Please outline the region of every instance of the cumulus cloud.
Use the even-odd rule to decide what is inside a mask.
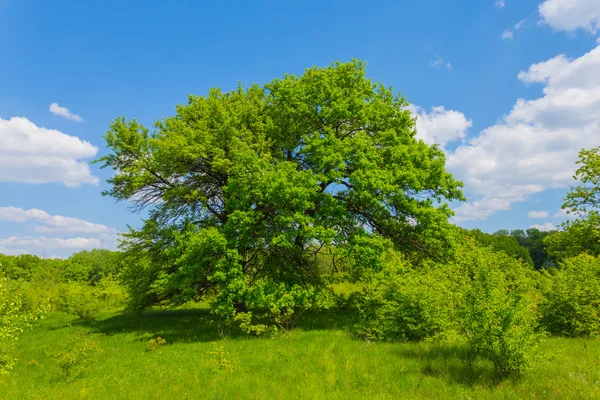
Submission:
[[[98,185],[99,179],[92,175],[89,165],[80,159],[95,157],[99,149],[88,142],[56,130],[39,127],[26,118],[20,117],[14,117],[7,120],[0,118],[0,182],[44,183],[59,182],[71,187],[76,187],[82,184],[89,184]]]
[[[581,28],[590,32],[595,33],[600,27],[600,1],[596,0],[547,0],[539,5],[539,13],[542,18],[542,21],[556,30],[571,32]]]
[[[483,130],[480,135],[457,147],[455,151],[448,153],[448,168],[464,182],[467,195],[472,201],[455,208],[457,222],[473,219],[484,219],[500,210],[510,210],[513,203],[527,200],[531,195],[549,189],[563,188],[571,184],[579,149],[600,146],[600,73],[600,46],[577,59],[569,59],[562,55],[534,65],[519,74],[518,78],[527,84],[536,83],[544,85],[543,96],[532,100],[518,99],[509,114],[502,118],[498,123]]]
[[[495,2],[495,6],[499,8],[503,8],[505,5],[505,4],[504,0],[498,0]]]
[[[528,217],[534,219],[544,219],[548,218],[549,214],[548,212],[544,211],[533,211],[533,210],[528,212]]]
[[[49,111],[53,114],[55,115],[64,117],[65,119],[72,120],[78,122],[83,122],[83,119],[78,115],[70,112],[68,108],[57,105],[59,104],[55,102],[49,106]]]
[[[549,222],[542,225],[538,224],[533,224],[535,225],[530,226],[530,228],[534,228],[539,230],[540,231],[546,232],[550,231],[557,230],[557,227],[553,224]]]
[[[95,234],[112,232],[106,225],[89,222],[78,218],[66,217],[59,215],[51,215],[42,210],[32,208],[27,210],[21,208],[9,206],[10,207],[0,207],[0,221],[8,221],[20,223],[30,222],[36,224],[35,229],[36,232],[50,233],[51,232],[63,232],[67,233],[76,232],[91,233]]]
[[[463,113],[453,110],[447,110],[442,106],[432,107],[429,113],[421,107],[410,105],[409,109],[416,118],[417,137],[429,144],[437,143],[443,147],[448,143],[460,139],[464,139],[467,131],[472,125],[472,121],[467,119]]]

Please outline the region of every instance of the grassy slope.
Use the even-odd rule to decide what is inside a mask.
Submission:
[[[436,399],[523,399],[532,398],[581,399],[600,398],[600,340],[550,339],[540,347],[540,352],[545,359],[536,370],[519,381],[496,381],[488,364],[479,360],[469,364],[462,349],[454,344],[440,348],[430,344],[408,344],[366,343],[352,338],[343,328],[345,318],[331,314],[306,317],[302,326],[289,334],[273,338],[254,338],[228,333],[225,340],[219,340],[214,323],[205,309],[191,309],[174,311],[150,311],[141,316],[106,314],[96,322],[82,323],[65,314],[54,314],[24,334],[19,342],[19,362],[14,371],[0,382],[0,397],[4,399],[37,398],[47,399],[76,398],[105,399],[316,399],[400,399],[413,398]],[[68,383],[59,381],[59,371],[48,354],[57,351],[70,333],[83,329],[104,334],[99,337],[103,351],[96,362],[78,379]],[[215,349],[215,341],[225,348],[225,357],[233,364],[233,372],[213,372],[218,357],[209,353]],[[168,344],[158,350],[146,352],[146,341],[157,336],[165,338]],[[28,365],[29,360],[37,360],[38,366]]]

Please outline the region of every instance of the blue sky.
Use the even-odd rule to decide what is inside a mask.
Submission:
[[[448,156],[448,169],[464,182],[468,203],[456,206],[455,223],[491,232],[501,228],[527,228],[536,224],[549,229],[564,220],[559,211],[580,148],[600,145],[600,41],[600,3],[596,0],[434,0],[409,2],[387,1],[318,1],[292,2],[109,1],[97,2],[0,0],[0,252],[64,256],[87,247],[115,247],[115,234],[130,225],[139,227],[141,216],[130,213],[125,204],[100,195],[110,173],[88,163],[106,152],[102,136],[114,117],[136,118],[146,124],[174,113],[175,105],[185,102],[188,94],[205,94],[213,85],[229,91],[238,84],[265,83],[286,73],[300,73],[307,67],[358,58],[368,61],[368,75],[389,85],[412,101],[421,139],[442,144]]]

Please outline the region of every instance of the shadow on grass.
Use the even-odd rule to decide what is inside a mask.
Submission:
[[[468,386],[482,386],[490,388],[497,386],[508,378],[500,376],[489,361],[474,356],[467,345],[456,343],[438,344],[416,343],[411,345],[399,346],[396,350],[399,357],[418,359],[421,365],[421,372],[424,376],[428,376],[443,379],[449,383],[458,384]]]
[[[214,341],[221,338],[221,334],[225,337],[239,339],[249,339],[253,337],[243,333],[235,326],[223,325],[221,320],[210,312],[209,308],[187,308],[185,309],[157,310],[147,310],[139,315],[126,312],[95,320],[78,320],[69,324],[73,326],[78,326],[95,333],[100,333],[108,336],[126,333],[138,335],[138,341],[145,341],[160,336],[169,343],[185,343]],[[342,310],[333,309],[317,312],[313,311],[304,313],[298,316],[297,321],[294,327],[305,331],[318,330],[349,330],[353,322],[352,313]]]

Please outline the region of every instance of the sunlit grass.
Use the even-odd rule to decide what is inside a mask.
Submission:
[[[206,309],[193,308],[171,311],[149,311],[139,316],[107,312],[96,321],[83,323],[65,314],[53,314],[23,335],[19,343],[18,364],[10,375],[1,378],[0,399],[32,398],[37,399],[85,398],[96,399],[355,399],[462,399],[587,399],[600,398],[600,340],[567,339],[549,338],[540,348],[540,362],[537,369],[518,380],[498,380],[488,362],[471,358],[465,348],[456,344],[436,345],[432,343],[367,343],[349,335],[347,327],[352,323],[343,314],[329,313],[305,316],[300,326],[291,332],[273,337],[250,337],[225,329],[223,339],[219,338],[218,325]],[[60,373],[51,356],[72,332],[85,330],[98,335],[103,351],[82,376],[69,383],[61,381]],[[148,340],[158,337],[165,339],[166,345],[147,352]],[[220,369],[223,359],[230,367]]]

